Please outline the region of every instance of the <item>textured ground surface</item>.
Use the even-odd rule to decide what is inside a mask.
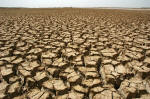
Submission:
[[[40,9],[36,10],[32,9],[28,10],[24,9],[0,9],[0,99],[72,99],[132,99],[136,98],[145,99],[150,99],[150,11],[137,11],[115,10],[77,9],[72,9],[67,8],[63,9]]]

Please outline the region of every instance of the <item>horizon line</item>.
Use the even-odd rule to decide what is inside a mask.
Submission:
[[[73,7],[69,6],[71,7],[67,7],[63,6],[65,7],[0,7],[1,8],[131,8],[135,9],[133,8],[145,9],[150,8],[150,7]]]

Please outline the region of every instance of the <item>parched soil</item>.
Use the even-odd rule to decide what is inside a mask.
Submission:
[[[150,11],[138,10],[130,11],[124,10],[86,9],[72,8],[61,8],[59,9],[0,9],[0,99],[136,99],[150,99]]]

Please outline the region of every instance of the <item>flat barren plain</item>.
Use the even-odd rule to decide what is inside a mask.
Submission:
[[[139,10],[99,9],[90,9],[68,8],[38,9],[18,9],[20,8],[13,9],[1,8],[0,11],[0,99],[150,99],[150,11]]]

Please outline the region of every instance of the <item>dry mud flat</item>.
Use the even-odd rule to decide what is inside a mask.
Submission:
[[[66,8],[62,9],[0,9],[0,99],[136,99],[134,98],[143,99],[150,99],[150,11],[135,11],[113,10],[87,9],[81,9]]]

